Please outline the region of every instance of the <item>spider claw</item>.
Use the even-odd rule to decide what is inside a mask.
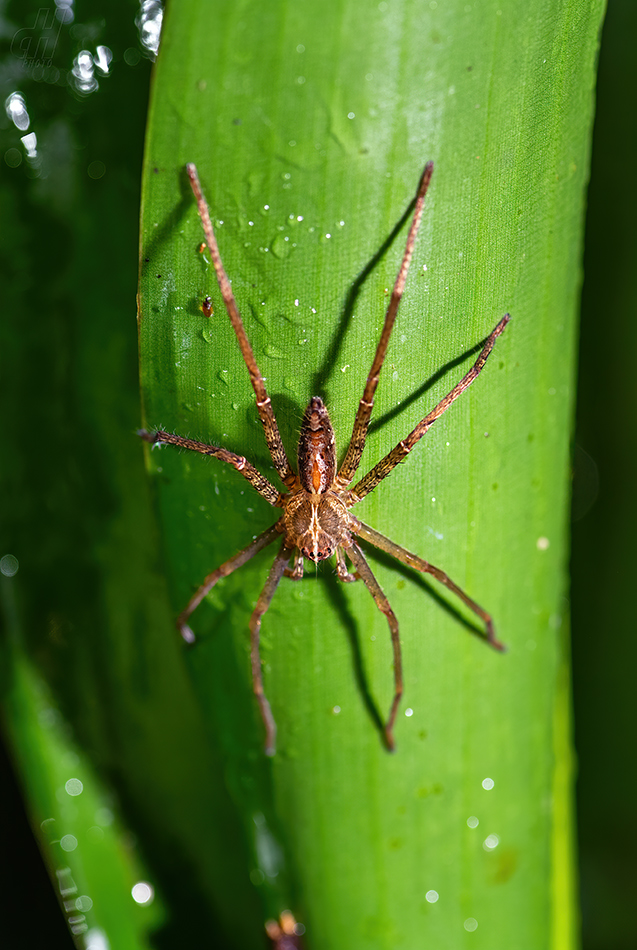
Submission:
[[[155,434],[151,433],[144,429],[136,429],[136,435],[149,444],[154,445],[155,441]]]
[[[191,644],[195,642],[195,636],[191,628],[187,624],[183,623],[177,623],[178,629],[182,637],[186,643]]]
[[[265,722],[266,728],[266,740],[264,750],[264,754],[268,757],[274,757],[276,753],[276,726],[273,719],[271,721]]]
[[[136,431],[136,435],[140,437],[144,441],[150,444],[152,450],[157,447],[161,447],[162,443],[158,438],[158,433],[150,433],[144,429],[140,429]]]
[[[361,578],[357,573],[353,573],[347,572],[343,574],[339,574],[337,570],[337,576],[339,580],[345,583],[350,583],[354,582]]]
[[[492,624],[488,622],[487,627],[487,642],[496,650],[500,652],[507,652],[507,648],[505,644],[498,640],[495,634],[495,631]]]
[[[286,568],[284,572],[284,576],[294,581],[302,580],[303,575],[302,568],[300,571],[295,568],[292,569]]]

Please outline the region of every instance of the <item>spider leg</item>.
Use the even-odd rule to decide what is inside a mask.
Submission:
[[[304,565],[303,556],[298,548],[294,553],[294,562],[292,570],[288,568],[284,571],[285,576],[293,580],[298,580],[302,579],[304,571]]]
[[[281,507],[282,496],[272,484],[250,463],[243,457],[224,449],[203,443],[160,430],[154,433],[149,433],[143,429],[136,432],[142,439],[152,445],[159,444],[169,444],[216,458],[228,463],[241,473],[258,493],[268,501],[271,505]]]
[[[343,548],[339,545],[337,546],[335,554],[336,558],[336,565],[337,575],[340,580],[344,582],[353,582],[359,579],[359,575],[355,573],[353,574],[349,572],[347,567]]]
[[[212,224],[208,207],[203,195],[195,164],[187,163],[186,169],[197,204],[198,210],[220,289],[230,321],[235,332],[250,378],[255,393],[257,409],[264,428],[265,438],[275,467],[284,484],[291,485],[296,478],[290,466],[263,378],[256,362],[253,350],[249,341],[231,288],[231,284],[223,266]]]
[[[339,486],[346,487],[351,482],[357,470],[364,448],[376,390],[398,309],[404,289],[417,235],[421,222],[426,194],[433,171],[433,162],[428,162],[423,171],[416,196],[414,213],[407,239],[404,253],[386,313],[384,324],[373,361],[356,415],[350,443],[338,475]]]
[[[405,439],[399,442],[397,446],[374,466],[354,487],[351,491],[356,498],[354,504],[375,489],[380,482],[402,461],[431,426],[471,384],[483,369],[499,335],[503,332],[510,319],[510,314],[506,314],[488,337],[483,348],[474,365],[458,384],[425,416]]]
[[[393,729],[403,689],[402,664],[398,622],[386,596],[372,572],[360,548],[353,541],[351,546],[347,550],[347,554],[355,567],[357,575],[361,578],[372,596],[377,606],[387,618],[391,636],[394,661],[394,695],[384,733],[387,746],[390,751],[394,751],[395,745],[393,734]]]
[[[250,620],[251,646],[251,661],[253,685],[253,690],[258,702],[266,733],[265,754],[272,757],[275,753],[276,735],[276,725],[269,702],[264,694],[259,646],[261,619],[268,608],[278,585],[284,574],[292,553],[292,548],[286,547],[284,543],[272,566],[265,585],[260,595]]]
[[[217,583],[220,579],[227,576],[242,566],[260,551],[273,542],[280,534],[278,523],[268,529],[256,538],[250,544],[208,575],[176,620],[176,625],[181,635],[186,642],[191,643],[195,640],[194,634],[186,622],[191,614],[207,594]]]
[[[359,521],[355,529],[357,536],[389,554],[402,563],[422,573],[430,574],[446,587],[453,593],[485,623],[488,643],[495,649],[499,651],[505,651],[506,647],[496,637],[491,615],[475,602],[440,569],[402,547],[370,527]]]

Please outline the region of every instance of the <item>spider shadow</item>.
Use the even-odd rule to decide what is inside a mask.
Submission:
[[[166,215],[161,225],[152,231],[152,235],[145,241],[143,251],[144,251],[143,264],[147,264],[156,260],[158,248],[165,244],[169,243],[170,239],[177,233],[179,224],[187,213],[192,203],[192,193],[185,167],[181,167],[178,174],[180,198],[179,202],[172,206],[170,211]],[[159,169],[154,169],[154,173],[161,174]]]
[[[479,625],[466,617],[454,603],[449,601],[424,575],[416,571],[363,539],[357,539],[364,547],[365,556],[371,555],[373,559],[383,566],[398,572],[411,582],[416,584],[430,596],[436,604],[469,633],[475,636],[488,645],[488,638],[485,630]]]
[[[383,746],[387,748],[383,720],[377,704],[372,696],[361,650],[359,625],[349,605],[343,589],[343,584],[332,571],[325,571],[323,577],[327,587],[328,594],[344,624],[350,644],[353,665],[356,682],[366,710],[374,726],[380,735]]]
[[[325,384],[338,364],[340,351],[352,316],[357,299],[366,280],[384,257],[396,239],[413,212],[416,202],[415,195],[388,236],[377,251],[355,279],[346,297],[339,325],[321,365],[314,375],[313,380],[312,392],[326,399],[326,393]]]
[[[433,386],[453,369],[461,365],[472,356],[477,354],[484,348],[487,338],[486,336],[482,341],[467,349],[458,356],[451,359],[420,385],[412,394],[401,400],[401,404],[388,410],[375,420],[370,422],[368,430],[370,434],[382,428],[400,415],[412,405],[424,396]]]

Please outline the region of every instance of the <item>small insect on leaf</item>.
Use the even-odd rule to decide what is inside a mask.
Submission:
[[[337,577],[345,583],[361,580],[388,621],[394,660],[394,695],[383,733],[384,745],[392,752],[395,747],[393,731],[403,689],[402,661],[398,622],[388,600],[369,567],[359,541],[373,545],[414,570],[434,577],[482,620],[486,643],[501,652],[505,646],[497,639],[491,615],[465,593],[442,570],[395,543],[355,517],[350,510],[377,487],[411,451],[431,426],[478,377],[510,319],[507,313],[484,340],[480,354],[467,374],[397,445],[350,488],[361,461],[379,379],[408,274],[434,165],[430,161],[425,167],[416,192],[413,216],[399,270],[386,312],[384,324],[355,418],[351,438],[342,463],[338,469],[334,432],[327,409],[320,397],[312,396],[303,417],[297,453],[297,472],[292,468],[281,439],[275,415],[225,271],[195,165],[186,166],[206,240],[213,265],[223,300],[251,380],[268,448],[282,488],[277,488],[242,456],[221,448],[163,431],[138,433],[146,442],[170,444],[215,458],[233,466],[265,500],[283,512],[276,522],[235,555],[207,576],[175,622],[187,643],[195,639],[188,621],[191,614],[216,584],[275,541],[281,544],[249,623],[253,687],[265,729],[265,754],[275,754],[276,724],[264,690],[259,647],[261,622],[284,575],[297,582],[303,577],[304,559],[316,562],[335,556]],[[213,312],[209,296],[201,307],[207,317]]]
[[[207,295],[202,302],[201,309],[205,317],[210,318],[213,314],[213,306],[211,297]]]

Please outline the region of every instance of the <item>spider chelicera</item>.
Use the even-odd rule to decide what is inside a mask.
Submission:
[[[402,664],[398,622],[385,595],[373,574],[358,543],[360,538],[416,570],[437,578],[485,623],[487,642],[498,651],[505,649],[496,637],[491,616],[439,569],[387,538],[352,515],[350,509],[378,486],[407,455],[430,427],[478,376],[510,318],[507,313],[486,339],[474,366],[395,448],[350,489],[363,454],[377,384],[405,284],[434,163],[426,164],[416,193],[414,213],[401,264],[391,296],[377,349],[354,421],[351,439],[341,466],[337,467],[334,433],[328,412],[320,397],[312,397],[303,416],[298,446],[298,474],[291,468],[265,386],[222,263],[209,212],[194,163],[186,166],[224,303],[248,370],[269,452],[285,490],[281,492],[245,458],[227,450],[162,431],[138,433],[149,444],[169,444],[210,456],[233,465],[264,499],[284,512],[274,525],[206,577],[175,623],[185,641],[195,641],[187,619],[217,582],[237,569],[277,539],[282,542],[250,620],[253,687],[265,728],[265,754],[275,754],[276,725],[263,686],[259,647],[260,623],[284,574],[296,581],[303,577],[304,557],[316,563],[335,555],[337,576],[345,583],[361,579],[389,623],[394,661],[394,696],[383,734],[388,749],[395,749],[393,730],[403,688]],[[350,560],[355,572],[350,573],[345,558]]]

